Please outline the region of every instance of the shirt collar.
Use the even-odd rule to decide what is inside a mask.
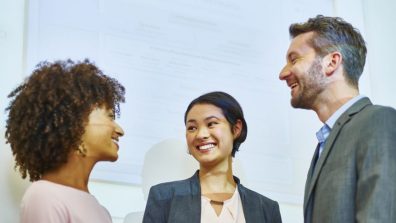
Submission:
[[[328,136],[329,136],[331,129],[327,124],[324,124],[321,129],[320,128],[318,132],[316,132],[316,136],[319,143],[324,143]]]
[[[331,129],[332,129],[335,123],[340,116],[349,108],[357,101],[364,97],[366,97],[362,95],[358,95],[348,101],[344,104],[332,114],[328,120],[324,123]]]

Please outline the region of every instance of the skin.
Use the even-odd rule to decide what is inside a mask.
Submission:
[[[91,112],[89,116],[89,120],[86,126],[85,132],[82,138],[84,146],[87,151],[87,157],[95,161],[116,161],[118,158],[118,138],[124,134],[122,129],[114,120],[114,114],[111,109],[101,108],[96,108]]]
[[[342,62],[343,59],[341,53],[337,51],[331,52],[322,57],[317,56],[315,49],[309,45],[309,40],[315,37],[313,32],[301,34],[292,39],[286,57],[287,62],[279,74],[279,79],[285,81],[291,90],[291,103],[293,107],[298,108],[310,109],[315,111],[319,118],[323,123],[340,107],[348,101],[359,94],[358,89],[348,84],[345,78]]]
[[[186,138],[190,154],[200,163],[200,170],[199,174],[202,194],[212,200],[219,201],[224,201],[231,198],[236,188],[236,184],[233,179],[232,166],[232,158],[231,154],[233,146],[233,142],[240,134],[242,127],[242,122],[239,120],[233,128],[223,114],[221,109],[211,104],[196,104],[191,109],[187,115],[186,130]],[[223,205],[211,203],[217,215],[220,215]],[[203,149],[206,147],[210,149]]]
[[[112,110],[104,107],[97,108],[94,108],[89,115],[87,125],[86,123],[85,132],[82,137],[82,143],[85,150],[85,156],[76,150],[74,150],[69,155],[67,163],[54,170],[48,172],[43,175],[42,179],[45,180],[71,187],[84,191],[89,192],[88,187],[88,182],[89,176],[95,164],[99,161],[115,161],[118,157],[118,138],[124,135],[122,128],[114,121],[114,115]]]

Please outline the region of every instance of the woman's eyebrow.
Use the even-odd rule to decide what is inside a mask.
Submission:
[[[209,120],[213,118],[218,120],[219,118],[217,116],[213,115],[211,116],[210,116],[206,118],[205,117],[205,121]]]

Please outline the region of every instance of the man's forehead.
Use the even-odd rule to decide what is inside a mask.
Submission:
[[[314,34],[313,32],[309,32],[301,34],[300,34],[293,38],[291,41],[289,48],[287,52],[287,57],[294,54],[304,54],[312,51],[314,52],[315,51],[313,47],[309,44],[309,41],[313,38]]]

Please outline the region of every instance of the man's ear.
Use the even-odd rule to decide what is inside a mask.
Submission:
[[[241,133],[243,126],[242,122],[239,118],[233,127],[233,138],[235,139],[239,137]]]
[[[323,66],[326,76],[331,76],[335,71],[341,67],[343,58],[341,53],[337,51],[335,51],[326,55],[323,59]]]

